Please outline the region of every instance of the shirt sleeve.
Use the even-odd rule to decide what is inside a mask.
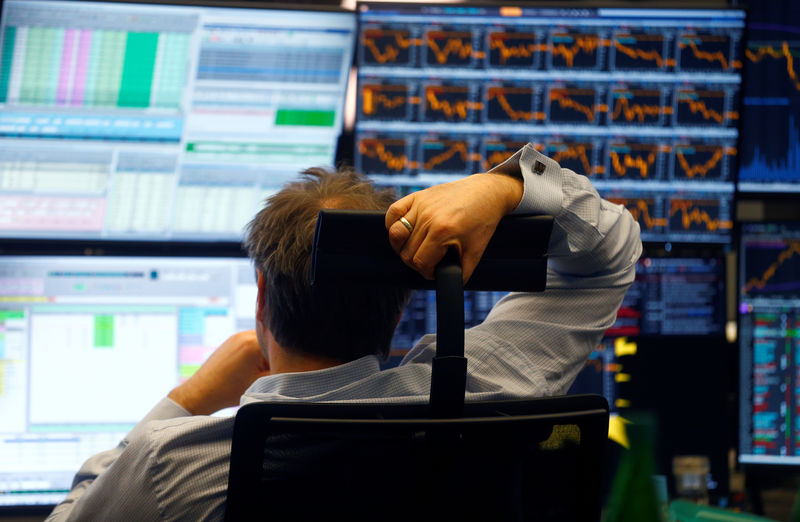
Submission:
[[[191,415],[187,411],[169,398],[164,398],[130,431],[117,447],[97,454],[89,458],[81,467],[73,479],[72,488],[66,498],[54,508],[47,520],[52,521],[75,519],[86,519],[85,515],[95,512],[101,507],[110,508],[111,512],[125,512],[125,507],[113,505],[119,501],[119,495],[93,495],[84,502],[78,502],[92,485],[92,491],[99,489],[102,482],[113,483],[116,489],[130,492],[122,498],[127,502],[134,498],[138,507],[151,506],[155,509],[156,504],[153,491],[145,487],[141,474],[130,471],[132,469],[144,469],[144,454],[134,442],[142,438],[148,424],[152,421],[162,420]],[[105,472],[124,454],[128,462],[125,467],[129,470],[110,479]],[[156,518],[154,511],[152,518]]]
[[[510,396],[551,395],[564,394],[605,332],[615,321],[617,311],[627,290],[634,281],[636,262],[641,253],[639,225],[625,208],[602,199],[586,177],[563,168],[528,144],[505,162],[491,171],[523,178],[523,197],[514,213],[536,213],[553,215],[554,223],[548,251],[547,289],[540,293],[511,293],[499,301],[482,324],[467,331],[465,347],[469,368],[467,390],[478,393],[490,385],[503,387]]]

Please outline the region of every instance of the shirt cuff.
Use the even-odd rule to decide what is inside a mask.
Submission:
[[[132,440],[139,436],[144,430],[147,424],[152,421],[163,420],[179,417],[188,416],[192,416],[189,412],[168,397],[165,397],[157,403],[143,419],[139,421],[123,440],[123,444],[127,445]]]
[[[538,151],[529,143],[504,162],[489,171],[495,173],[500,173],[522,178],[524,184],[523,197],[512,214],[539,213],[554,216],[558,215],[562,207],[561,168],[558,163]]]

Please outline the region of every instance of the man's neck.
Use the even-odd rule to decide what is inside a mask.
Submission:
[[[302,372],[318,370],[329,368],[343,364],[344,361],[329,358],[286,349],[277,345],[273,345],[269,351],[270,371],[271,374]]]

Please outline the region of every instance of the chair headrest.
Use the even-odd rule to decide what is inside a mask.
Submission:
[[[318,213],[312,255],[311,284],[335,283],[396,286],[418,289],[434,289],[435,284],[404,264],[391,247],[385,225],[385,213],[380,211],[367,211],[324,209]],[[504,217],[499,224],[481,260],[465,286],[466,290],[522,291],[528,292],[541,291],[545,289],[547,248],[552,228],[552,216],[518,216]]]

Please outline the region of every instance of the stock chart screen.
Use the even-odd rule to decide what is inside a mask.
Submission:
[[[743,223],[740,251],[739,283],[740,293],[739,313],[740,371],[740,461],[747,463],[782,464],[800,465],[800,222],[788,223]]]
[[[737,152],[744,16],[742,10],[557,8],[378,4],[359,4],[358,93],[354,154],[356,167],[382,183],[403,187],[421,187],[492,168],[529,142],[565,167],[588,176],[606,197],[627,206],[641,223],[644,241],[729,243],[733,216],[732,203]]]
[[[744,58],[745,74],[742,123],[741,158],[738,182],[739,190],[745,192],[800,192],[800,77],[800,66],[800,4],[787,0],[775,0],[768,2],[748,2],[748,39]]]
[[[266,6],[205,2],[201,5],[50,0],[6,0],[2,7],[0,67],[0,237],[28,239],[239,241],[246,225],[266,198],[304,168],[333,164],[342,127],[345,94],[355,40],[356,22],[353,12],[277,9]]]
[[[637,262],[635,282],[625,295],[615,323],[605,334],[610,337],[629,336],[674,336],[701,335],[722,337],[724,333],[726,313],[725,304],[725,263],[722,253],[709,253],[702,256],[644,256]]]

